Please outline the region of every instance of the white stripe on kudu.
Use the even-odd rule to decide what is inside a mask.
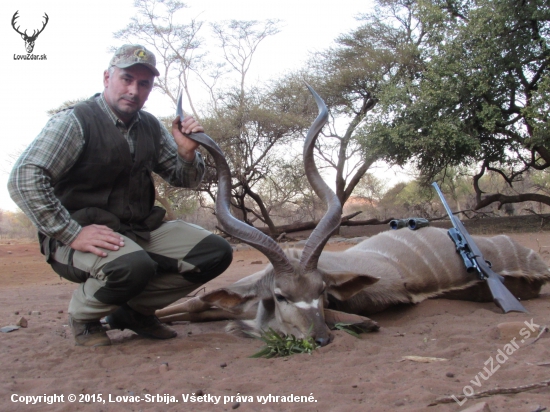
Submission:
[[[319,303],[319,299],[314,299],[309,303],[302,301],[294,302],[293,305],[301,309],[305,309],[318,308]]]

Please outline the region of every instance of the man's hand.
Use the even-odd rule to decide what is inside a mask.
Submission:
[[[107,253],[103,249],[111,250],[115,251],[124,246],[124,238],[106,226],[93,224],[88,226],[83,227],[77,237],[70,245],[71,248],[79,251],[92,253],[100,257],[106,257]]]
[[[204,132],[203,127],[191,116],[187,116],[181,124],[179,116],[172,122],[172,134],[177,145],[179,155],[185,160],[190,162],[195,159],[195,151],[198,147],[200,145],[186,136],[192,133]]]

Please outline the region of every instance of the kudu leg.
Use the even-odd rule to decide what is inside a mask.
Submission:
[[[218,308],[214,308],[209,304],[204,302],[198,297],[194,297],[184,302],[161,309],[156,311],[156,315],[162,323],[177,321],[182,321],[199,322],[225,320],[234,320],[253,319],[255,316],[255,307],[251,310],[237,314],[228,312]]]
[[[212,308],[208,310],[196,313],[190,312],[186,312],[180,313],[159,317],[159,320],[163,323],[167,323],[177,321],[202,322],[228,320],[241,320],[254,319],[255,313],[244,312],[239,314],[230,313],[221,309]]]
[[[335,325],[338,323],[348,324],[359,328],[366,332],[378,331],[379,327],[378,323],[366,317],[354,314],[351,314],[330,309],[324,309],[325,322],[330,329],[335,329]]]
[[[205,311],[211,308],[211,305],[202,301],[199,297],[194,297],[189,299],[184,302],[161,309],[156,311],[155,315],[159,318],[165,317],[171,315],[181,314],[186,312],[190,312],[194,313],[201,312]]]

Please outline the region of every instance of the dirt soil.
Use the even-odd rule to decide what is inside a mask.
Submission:
[[[371,317],[381,325],[380,331],[355,337],[336,330],[334,342],[312,353],[272,359],[253,359],[249,357],[263,347],[259,340],[234,337],[224,332],[225,322],[198,323],[174,323],[179,337],[168,341],[154,341],[142,338],[129,331],[109,331],[112,347],[88,348],[76,347],[67,323],[67,307],[74,285],[58,277],[43,260],[36,243],[4,243],[0,245],[0,327],[16,324],[22,316],[28,321],[28,327],[0,334],[0,411],[181,411],[241,411],[460,411],[485,401],[490,411],[541,411],[550,408],[550,387],[510,394],[497,394],[459,404],[455,402],[427,406],[441,397],[532,384],[550,380],[550,333],[543,333],[535,343],[540,326],[550,325],[550,285],[545,286],[540,298],[523,302],[529,313],[502,314],[494,304],[431,299],[416,306],[399,307]],[[236,250],[231,268],[207,287],[212,288],[228,284],[263,267],[267,259],[254,250]],[[550,263],[550,232],[540,232],[512,233],[514,239],[540,253]],[[531,329],[524,324],[500,333],[497,325],[503,322],[527,322]],[[445,359],[428,363],[404,360],[404,355]],[[329,244],[330,249],[347,248],[349,244]],[[361,235],[360,230],[354,227],[354,236]]]

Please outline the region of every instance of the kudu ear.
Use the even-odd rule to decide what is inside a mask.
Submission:
[[[352,297],[367,287],[379,281],[380,278],[365,274],[359,274],[347,272],[335,272],[331,273],[325,273],[324,278],[327,288],[327,292],[339,300],[344,301]]]
[[[250,287],[239,287],[235,288],[221,288],[210,292],[200,297],[201,300],[214,306],[235,314],[239,314],[245,311],[260,298],[258,296]]]

